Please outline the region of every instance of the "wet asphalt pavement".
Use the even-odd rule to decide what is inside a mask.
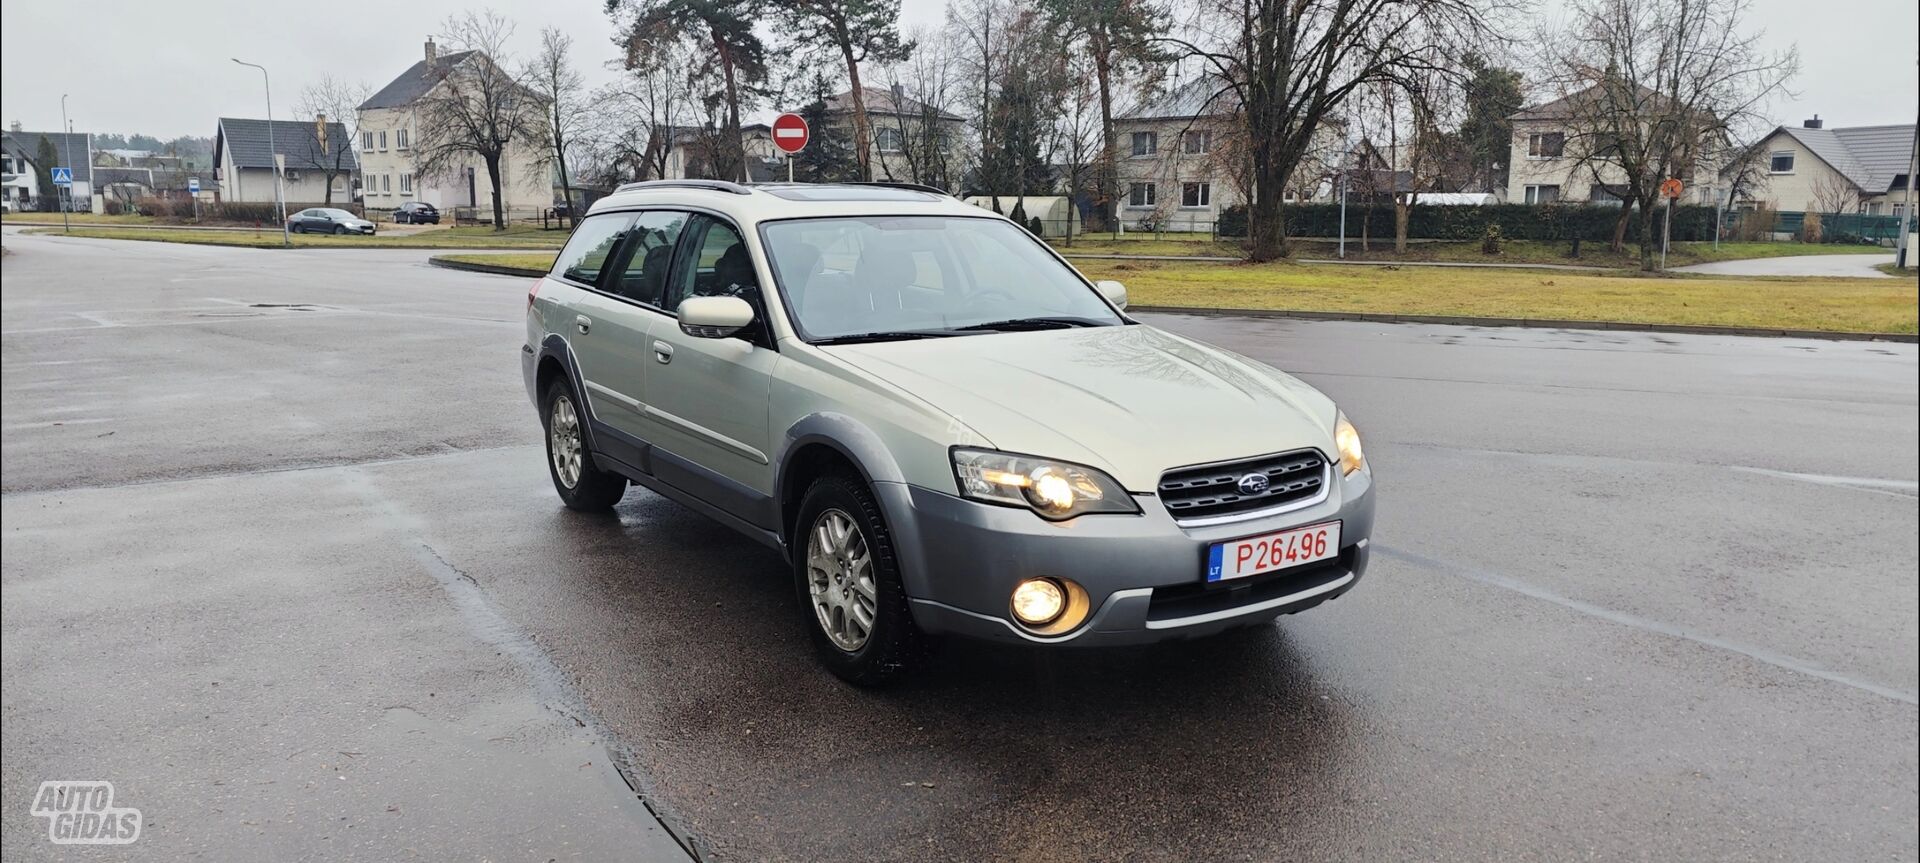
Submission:
[[[107,779],[148,821],[140,844],[87,858],[673,859],[681,849],[634,792],[712,860],[1915,859],[1917,816],[1920,365],[1914,345],[1145,315],[1148,321],[1271,361],[1334,395],[1364,433],[1381,489],[1373,568],[1353,593],[1308,613],[1216,639],[1130,650],[1046,652],[951,643],[913,684],[880,694],[848,688],[816,667],[776,555],[656,496],[634,489],[612,519],[565,512],[551,493],[517,363],[526,280],[434,270],[420,251],[265,251],[6,235],[4,270],[3,590],[4,857],[61,858],[25,802],[42,779]]]

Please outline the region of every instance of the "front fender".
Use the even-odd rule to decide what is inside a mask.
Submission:
[[[796,487],[795,457],[808,446],[818,444],[831,448],[854,465],[873,492],[893,539],[893,545],[906,592],[911,598],[929,595],[922,543],[913,513],[907,481],[900,465],[879,434],[851,416],[835,412],[820,412],[805,416],[786,430],[773,461],[780,467],[776,478],[776,499],[782,508],[780,523],[785,529],[797,515],[798,502],[805,489]]]

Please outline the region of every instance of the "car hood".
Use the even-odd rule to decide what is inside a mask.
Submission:
[[[1167,468],[1239,458],[1311,446],[1332,454],[1335,407],[1329,398],[1293,377],[1256,361],[1142,325],[966,336],[831,347],[823,350],[928,402],[987,440],[973,443],[1000,450],[1076,462],[1105,470],[1132,492],[1152,491]]]

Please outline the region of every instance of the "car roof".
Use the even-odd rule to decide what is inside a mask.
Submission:
[[[594,203],[587,214],[648,207],[694,206],[724,214],[743,226],[780,219],[885,215],[919,215],[999,218],[991,211],[959,201],[945,192],[928,187],[905,184],[822,184],[780,183],[747,185],[711,180],[667,180],[628,184]]]

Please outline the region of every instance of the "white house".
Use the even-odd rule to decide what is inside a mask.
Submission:
[[[37,209],[42,196],[53,197],[58,191],[39,189],[38,174],[34,166],[42,139],[47,139],[53,148],[56,164],[73,168],[72,200],[76,211],[95,212],[93,198],[94,188],[92,170],[93,152],[90,133],[36,132],[24,131],[16,121],[0,137],[0,191],[16,211]]]
[[[1778,126],[1745,153],[1758,179],[1742,192],[1742,203],[1765,201],[1775,210],[1824,213],[1851,212],[1900,216],[1905,209],[1907,178],[1913,156],[1914,124],[1834,128],[1828,130],[1817,116],[1798,127]],[[1728,174],[1745,165],[1737,164],[1729,167]]]
[[[314,120],[273,120],[270,128],[268,121],[242,118],[219,118],[213,152],[213,170],[219,181],[220,199],[233,202],[275,202],[275,153],[284,156],[284,195],[290,209],[327,203],[340,204],[349,203],[356,164],[344,125],[321,118]]]
[[[1114,119],[1116,176],[1120,198],[1115,212],[1129,230],[1153,226],[1164,230],[1209,231],[1223,209],[1244,204],[1244,189],[1251,189],[1250,164],[1236,96],[1211,75],[1200,77],[1120,112]],[[1328,122],[1315,131],[1311,147],[1282,195],[1288,201],[1325,199],[1340,160],[1343,136],[1337,123]]]
[[[1506,200],[1511,203],[1539,204],[1566,203],[1618,204],[1626,195],[1627,176],[1621,167],[1598,150],[1605,136],[1592,132],[1580,109],[1583,100],[1593,98],[1594,87],[1524,109],[1508,117],[1512,125]],[[1710,204],[1714,201],[1716,180],[1725,157],[1725,142],[1718,132],[1709,132],[1700,145],[1701,157],[1681,178],[1684,190],[1680,203]],[[1660,98],[1648,92],[1644,96],[1651,104]]]
[[[359,106],[357,147],[363,178],[363,203],[369,210],[390,210],[407,201],[420,200],[443,209],[468,206],[490,214],[494,198],[486,167],[477,156],[431,177],[420,169],[415,144],[421,137],[419,110],[424,99],[446,85],[447,76],[459,73],[465,65],[494,62],[481,51],[464,51],[440,54],[431,38],[425,43],[423,60],[412,65]],[[509,145],[501,164],[502,206],[511,213],[528,217],[555,204],[553,183],[541,151],[521,145]]]

